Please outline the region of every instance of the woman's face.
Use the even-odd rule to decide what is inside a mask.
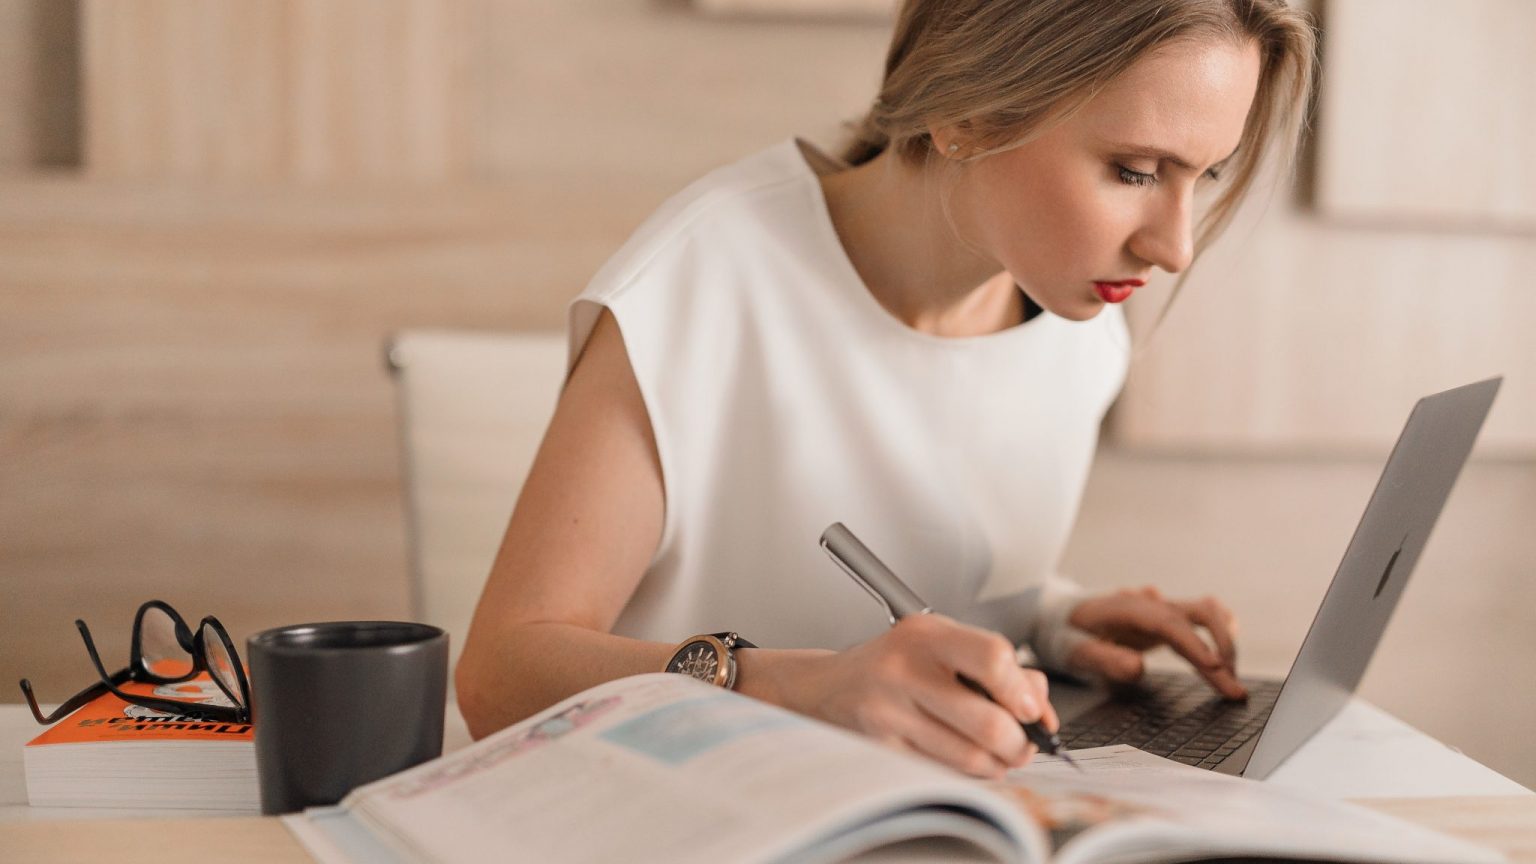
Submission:
[[[1256,44],[1202,39],[1168,44],[1137,62],[1073,116],[1023,146],[971,163],[955,187],[951,205],[959,234],[1002,267],[1039,306],[1073,321],[1093,318],[1107,302],[1122,302],[1131,287],[1112,284],[1145,280],[1153,267],[1175,274],[1191,263],[1195,193],[1237,148],[1258,82],[1260,62]]]

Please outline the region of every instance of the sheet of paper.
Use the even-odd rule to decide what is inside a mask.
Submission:
[[[1091,775],[1165,773],[1177,776],[1186,776],[1190,771],[1202,776],[1208,772],[1155,756],[1128,745],[1114,745],[1071,751],[1071,759],[1077,768],[1060,756],[1038,755],[1028,766],[1010,773],[1010,780],[1016,775],[1021,777],[1058,775],[1062,776]]]

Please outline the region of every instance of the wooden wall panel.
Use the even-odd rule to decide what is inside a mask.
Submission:
[[[1320,117],[1316,199],[1327,214],[1390,224],[1508,226],[1536,233],[1536,162],[1531,141],[1536,140],[1536,53],[1530,49],[1536,30],[1536,2],[1515,0],[1328,0],[1325,6],[1326,53]]]
[[[0,454],[0,681],[32,675],[45,695],[60,700],[88,673],[70,621],[80,615],[98,629],[114,663],[126,648],[128,617],[141,600],[160,595],[191,615],[218,614],[239,638],[262,627],[316,618],[399,617],[409,614],[393,399],[382,353],[386,335],[405,326],[558,329],[567,299],[652,203],[605,196],[614,206],[596,217],[555,207],[561,199],[599,197],[601,190],[567,184],[430,193],[409,190],[336,196],[319,190],[168,190],[164,187],[41,180],[0,185]]]
[[[32,114],[34,99],[35,41],[29,25],[36,3],[32,0],[0,0],[0,169],[13,170],[20,167],[30,167],[33,161],[34,124]]]
[[[0,172],[77,167],[79,160],[79,93],[77,69],[77,4],[71,0],[0,0]]]
[[[897,0],[692,0],[695,7],[707,14],[761,16],[788,16],[830,18],[843,18],[891,21],[898,5]]]
[[[461,0],[270,0],[254,4],[232,0],[83,0],[83,65],[86,84],[86,161],[94,176],[240,182],[296,181],[321,183],[434,181],[463,176],[467,169],[461,61],[470,23]]]
[[[889,28],[878,20],[830,23],[798,20],[723,20],[655,3],[603,0],[557,12],[534,9],[538,4],[473,0],[478,29],[470,52],[469,77],[475,87],[471,138],[476,176],[499,181],[535,174],[574,178],[594,174],[629,177],[629,183],[649,190],[661,200],[709,170],[798,134],[830,146],[839,138],[842,123],[857,118],[875,96]]]

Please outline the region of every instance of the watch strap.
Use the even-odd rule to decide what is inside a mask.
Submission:
[[[757,648],[758,646],[752,643],[733,631],[724,631],[719,633],[709,634],[720,640],[729,648]]]

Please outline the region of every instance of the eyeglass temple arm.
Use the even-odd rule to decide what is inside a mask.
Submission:
[[[49,725],[66,716],[107,690],[101,683],[97,682],[82,690],[60,705],[52,712],[46,715],[42,711],[28,678],[22,678],[19,683],[31,712],[38,724]]]
[[[72,713],[110,690],[106,685],[98,681],[86,687],[55,708],[51,713],[44,715],[29,679],[23,678],[19,683],[28,705],[38,724],[49,725]],[[110,677],[110,683],[121,684],[131,678],[131,669],[126,667]]]

